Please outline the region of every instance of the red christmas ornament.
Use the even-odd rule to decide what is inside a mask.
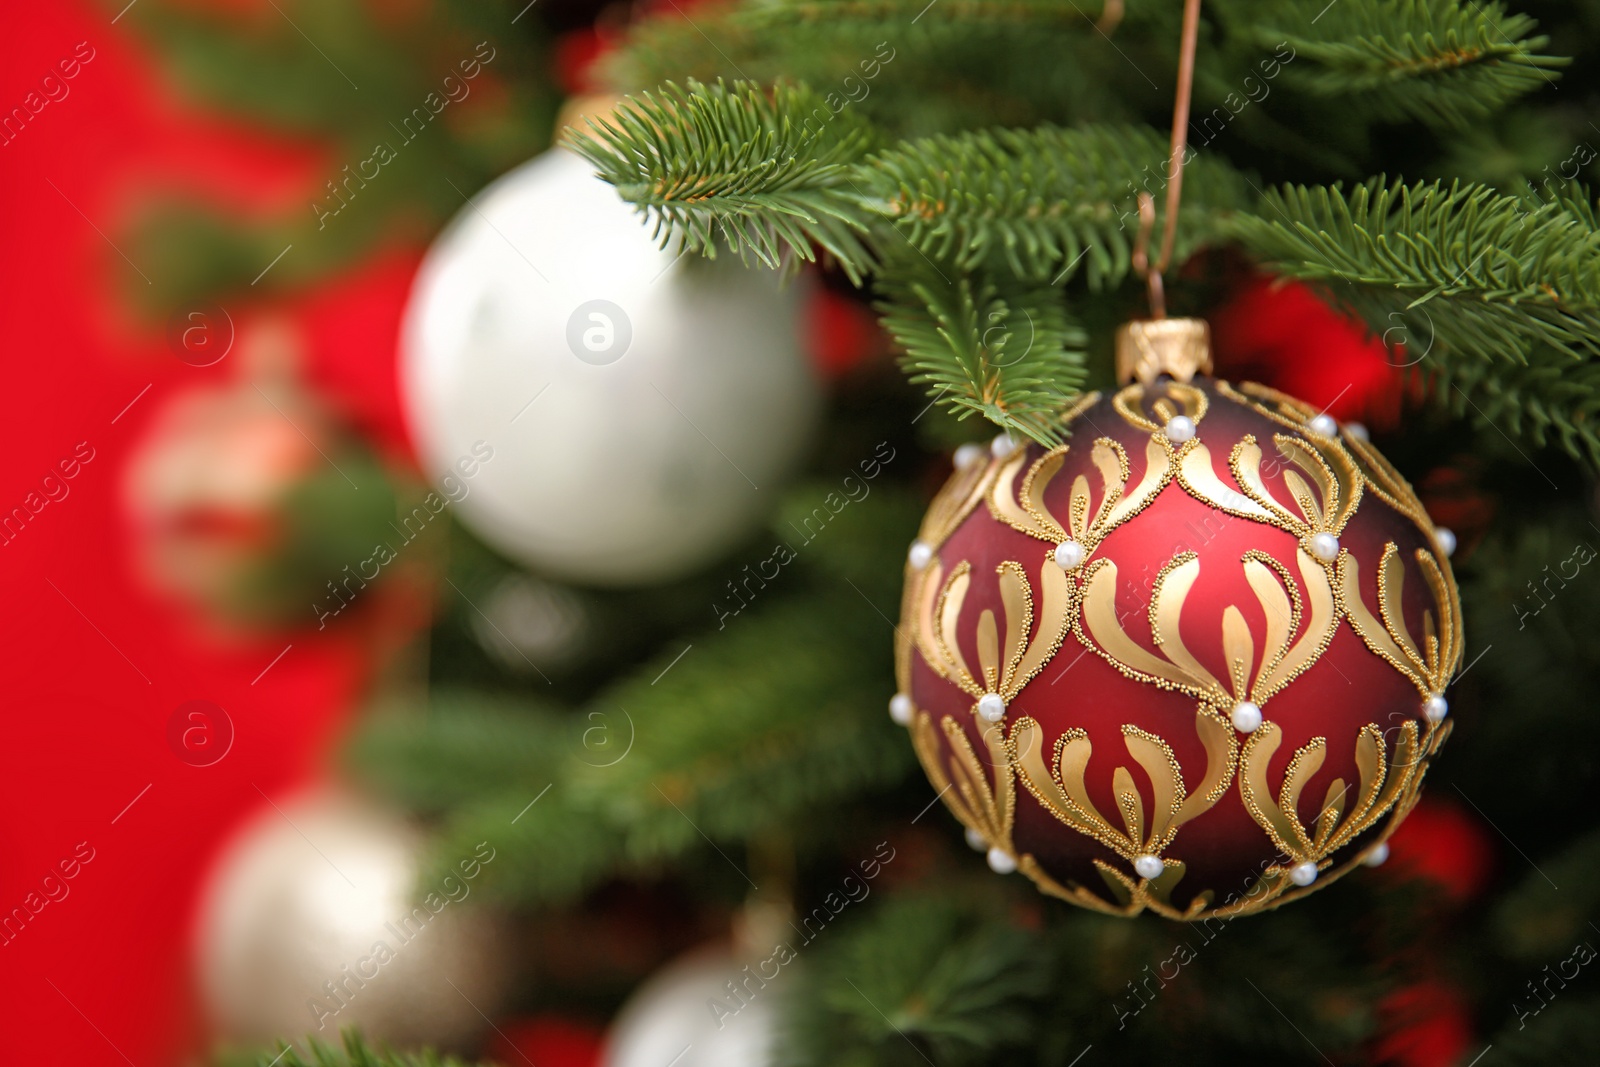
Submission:
[[[870,357],[887,352],[887,340],[872,313],[860,303],[819,285],[807,300],[806,327],[808,347],[814,365],[825,381],[839,380]]]
[[[395,482],[367,447],[297,380],[299,334],[275,318],[252,325],[240,338],[240,378],[230,384],[198,388],[174,399],[153,421],[149,433],[127,466],[125,495],[139,567],[151,587],[196,607],[225,630],[298,629],[341,614],[347,603],[378,601],[378,592],[357,596],[379,573],[371,563],[376,543],[390,537],[397,516]],[[384,595],[389,620],[416,615],[415,610],[395,610],[415,597]],[[412,560],[389,571],[416,569]]]
[[[497,1037],[487,1052],[495,1062],[508,1065],[525,1061],[544,1067],[597,1067],[601,1062],[604,1046],[604,1033],[594,1026],[557,1015],[543,1015],[530,1018],[503,1022],[496,1026]]]
[[[1397,1067],[1453,1067],[1464,1062],[1476,1039],[1470,1009],[1457,990],[1438,982],[1425,980],[1415,985],[1405,987],[1384,998],[1378,1008],[1384,1031],[1372,1047],[1372,1062]]]
[[[1443,693],[1462,655],[1460,610],[1449,562],[1409,484],[1364,440],[1306,404],[1260,386],[1158,377],[1205,366],[1204,322],[1162,320],[1136,325],[1118,342],[1135,382],[1110,395],[1090,394],[1064,416],[1071,439],[1052,450],[999,438],[987,456],[969,457],[931,506],[909,558],[896,665],[900,688],[890,712],[907,726],[931,782],[997,871],[1021,870],[1047,894],[1124,916],[1148,909],[1180,920],[1248,913],[1296,899],[1370,857],[1416,802],[1427,763],[1449,731]]]
[[[1470,901],[1487,887],[1495,867],[1495,850],[1493,841],[1479,818],[1458,805],[1430,798],[1419,804],[1403,827],[1397,830],[1390,842],[1391,856],[1384,868],[1385,876],[1400,879],[1417,878],[1428,882],[1437,888],[1446,900],[1458,905]]]
[[[1364,419],[1375,428],[1388,429],[1398,424],[1403,392],[1402,370],[1416,359],[1406,355],[1405,338],[1398,329],[1381,339],[1362,324],[1335,311],[1302,282],[1254,274],[1222,306],[1208,316],[1218,365],[1225,375],[1255,380],[1290,394],[1341,420]],[[1391,354],[1387,341],[1394,342],[1396,350]]]
[[[577,96],[604,91],[596,74],[596,66],[612,49],[612,45],[596,27],[586,26],[563,33],[556,41],[553,53],[555,81],[568,96]]]

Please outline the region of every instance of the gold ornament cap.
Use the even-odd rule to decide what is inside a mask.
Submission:
[[[1181,382],[1189,382],[1196,373],[1211,373],[1213,366],[1211,357],[1209,326],[1204,320],[1193,318],[1161,318],[1127,322],[1118,329],[1115,339],[1116,372],[1119,383],[1126,384],[1136,380],[1148,386],[1164,373]]]

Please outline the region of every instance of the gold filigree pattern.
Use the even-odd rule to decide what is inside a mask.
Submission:
[[[1340,430],[1340,441],[1357,466],[1367,491],[1372,492],[1424,532],[1437,549],[1436,528],[1410,485],[1394,466],[1365,437],[1352,434],[1346,426]],[[1317,413],[1309,404],[1258,383],[1244,383],[1236,388],[1225,381],[1217,381],[1215,385],[1219,392],[1282,425],[1298,432],[1306,429]]]
[[[1253,434],[1247,434],[1231,449],[1228,465],[1239,488],[1228,487],[1217,474],[1208,448],[1197,438],[1179,464],[1176,479],[1195,497],[1229,514],[1272,524],[1306,542],[1319,532],[1338,536],[1357,510],[1365,484],[1355,463],[1337,441],[1276,434],[1272,441],[1287,464],[1280,478],[1291,499],[1283,501],[1268,488],[1262,470],[1263,453]]]
[[[1219,393],[1264,416],[1287,427],[1297,430],[1303,429],[1318,412],[1310,404],[1259,383],[1247,382],[1237,387],[1224,380],[1215,380],[1214,385]]]
[[[1239,749],[1232,728],[1216,713],[1203,707],[1196,711],[1195,728],[1208,754],[1204,776],[1192,792],[1187,788],[1178,758],[1164,739],[1128,723],[1120,727],[1128,753],[1144,772],[1152,789],[1148,806],[1126,766],[1118,766],[1111,775],[1120,826],[1101,813],[1089,797],[1085,779],[1093,746],[1084,730],[1073,728],[1055,740],[1053,760],[1046,766],[1042,729],[1035,719],[1024,716],[1016,722],[1006,748],[1027,790],[1061,822],[1096,840],[1129,861],[1141,855],[1161,856],[1183,825],[1213,806],[1229,790]],[[1157,899],[1164,899],[1177,879],[1164,870],[1161,878],[1150,880],[1163,885]]]
[[[917,540],[937,551],[988,493],[1000,465],[988,457],[957,470],[934,498],[920,525]],[[920,602],[937,562],[936,558],[933,566],[919,570],[907,561],[900,617],[909,618]],[[909,691],[911,658],[914,642],[904,626],[897,630],[895,641],[895,659],[896,675],[900,691]],[[937,589],[937,578],[931,584]]]
[[[1134,880],[1102,860],[1095,859],[1092,864],[1114,900],[1110,900],[1075,882],[1061,883],[1049,875],[1032,855],[1025,854],[1019,858],[1019,869],[1045,894],[1105,914],[1120,917],[1131,917],[1147,909],[1170,919],[1192,920],[1200,917],[1212,898],[1209,892],[1199,894],[1182,910],[1169,903],[1171,894],[1186,872],[1186,867],[1181,861],[1169,861],[1160,876],[1152,880]]]
[[[931,668],[975,699],[994,692],[1008,703],[1054,656],[1069,628],[1077,591],[1063,571],[1045,554],[1038,574],[1043,595],[1034,631],[1034,594],[1022,565],[1009,560],[995,567],[1005,625],[1003,636],[992,610],[986,608],[979,614],[975,629],[979,671],[970,668],[958,642],[957,629],[972,581],[971,564],[962,560],[941,583],[942,565],[936,560],[925,569],[915,614],[915,644]]]
[[[1113,398],[1113,408],[1128,424],[1152,433],[1161,433],[1166,423],[1179,414],[1189,417],[1198,427],[1209,409],[1210,399],[1203,390],[1192,385],[1170,381],[1162,383],[1162,389],[1158,392],[1139,383],[1129,385],[1118,391]]]
[[[1093,391],[1081,396],[1064,410],[1060,418],[1062,425],[1069,428],[1074,421],[1084,412],[1098,403],[1102,396],[1101,392]]]
[[[1416,722],[1408,722],[1401,728],[1395,747],[1392,772],[1386,756],[1384,738],[1378,726],[1370,723],[1358,733],[1353,750],[1359,779],[1353,799],[1343,778],[1334,778],[1329,784],[1320,809],[1308,828],[1298,815],[1303,790],[1325,763],[1327,740],[1318,736],[1294,753],[1286,769],[1277,799],[1273,799],[1267,778],[1269,761],[1282,743],[1282,732],[1276,724],[1266,723],[1247,740],[1241,761],[1240,788],[1245,807],[1292,864],[1315,863],[1320,870],[1329,866],[1327,858],[1369,829],[1404,796],[1422,770]]]
[[[917,712],[911,729],[913,746],[929,778],[952,813],[967,828],[982,836],[991,847],[1015,856],[1012,835],[1015,811],[1014,775],[999,724],[985,724],[982,733],[990,758],[988,763],[994,777],[992,782],[963,727],[953,718],[945,715],[937,728],[930,713]],[[948,747],[940,746],[938,732],[942,732]]]
[[[937,551],[973,509],[986,497],[1001,463],[987,456],[964,469],[957,469],[953,476],[935,497],[921,523],[917,538]]]
[[[1361,595],[1359,563],[1347,549],[1341,552],[1338,563],[1339,588],[1344,608],[1354,628],[1368,648],[1409,678],[1424,697],[1441,694],[1461,662],[1463,645],[1458,594],[1453,581],[1448,581],[1435,555],[1423,549],[1416,550],[1415,559],[1434,600],[1434,608],[1423,610],[1423,638],[1420,645],[1409,631],[1404,615],[1402,596],[1405,571],[1397,545],[1389,541],[1380,560],[1377,575],[1378,618],[1374,618]]]
[[[1015,483],[1028,457],[1023,453],[1001,464],[988,499],[991,514],[1014,529],[1054,545],[1071,539],[1081,544],[1088,555],[1112,530],[1143,510],[1172,478],[1171,447],[1163,438],[1152,436],[1145,449],[1145,467],[1138,484],[1130,491],[1131,465],[1123,445],[1107,437],[1096,438],[1089,452],[1099,478],[1098,492],[1090,487],[1090,480],[1081,473],[1074,478],[1068,495],[1068,513],[1064,521],[1050,510],[1044,500],[1046,490],[1060,471],[1071,445],[1064,445],[1051,450],[1028,466],[1019,489]]]
[[[1228,666],[1228,678],[1219,680],[1186,646],[1179,627],[1185,604],[1199,576],[1201,564],[1195,552],[1180,553],[1157,575],[1149,605],[1149,622],[1159,656],[1140,645],[1124,629],[1116,602],[1117,568],[1112,560],[1100,560],[1085,576],[1078,638],[1126,676],[1192,695],[1209,707],[1222,708],[1246,699],[1260,706],[1316,661],[1331,640],[1339,617],[1336,597],[1324,570],[1302,550],[1296,553],[1305,596],[1280,562],[1263,552],[1251,550],[1241,560],[1246,580],[1263,610],[1265,628],[1258,642],[1237,605],[1226,605],[1221,615],[1221,639]]]

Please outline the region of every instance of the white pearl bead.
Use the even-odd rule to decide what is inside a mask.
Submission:
[[[1140,877],[1148,880],[1157,878],[1161,875],[1165,867],[1164,861],[1155,855],[1144,854],[1134,858],[1133,865],[1136,872]]]
[[[1329,438],[1336,436],[1339,428],[1336,419],[1324,413],[1316,415],[1308,423],[1309,432],[1322,437]]]
[[[989,846],[985,835],[974,829],[968,827],[965,831],[965,839],[970,848],[976,851],[983,852],[987,852]]]
[[[1327,532],[1319,532],[1311,537],[1309,545],[1310,553],[1316,558],[1324,562],[1332,562],[1337,559],[1340,551],[1340,543],[1336,536]]]
[[[953,461],[954,467],[959,470],[966,470],[981,461],[984,450],[982,446],[975,443],[967,443],[958,447],[954,452]]]
[[[1310,886],[1318,877],[1318,867],[1316,863],[1308,861],[1295,865],[1289,872],[1290,880],[1297,886]]]
[[[1448,701],[1440,694],[1432,694],[1425,701],[1423,705],[1423,714],[1428,721],[1434,723],[1441,722],[1448,713]]]
[[[996,873],[1003,875],[1013,873],[1017,868],[1017,862],[1013,856],[998,847],[988,849],[987,862],[991,869]]]
[[[1003,458],[1011,454],[1017,447],[1012,437],[1007,433],[1001,433],[992,440],[990,447],[990,451],[995,458]]]
[[[1064,570],[1071,571],[1081,566],[1086,555],[1086,551],[1083,545],[1073,540],[1067,540],[1058,544],[1054,551],[1055,562]]]
[[[1435,532],[1435,539],[1440,549],[1447,558],[1453,556],[1457,546],[1457,538],[1453,531],[1445,527],[1436,527]]]
[[[1237,703],[1232,710],[1230,717],[1233,725],[1238,731],[1248,734],[1252,733],[1260,727],[1263,721],[1261,709],[1252,702],[1245,700]]]
[[[918,570],[925,568],[932,560],[934,552],[933,547],[924,542],[914,541],[910,547],[908,554],[908,559],[912,567]]]
[[[979,715],[988,722],[998,722],[1003,718],[1006,708],[1005,702],[1000,695],[992,692],[983,695],[979,700],[977,706]]]
[[[1381,865],[1389,858],[1390,848],[1387,842],[1381,842],[1375,846],[1363,857],[1362,862],[1366,867],[1377,867]]]
[[[1196,432],[1196,426],[1193,420],[1187,416],[1179,415],[1172,418],[1167,422],[1164,431],[1165,435],[1170,442],[1180,445],[1192,439]]]
[[[889,711],[891,719],[896,723],[902,726],[909,726],[912,720],[914,708],[911,698],[903,693],[896,693],[889,702]]]
[[[1364,442],[1368,441],[1370,438],[1369,432],[1363,423],[1357,422],[1346,423],[1344,428],[1346,435],[1353,439]]]

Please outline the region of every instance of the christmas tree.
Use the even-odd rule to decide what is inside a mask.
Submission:
[[[615,101],[563,133],[550,130],[553,92],[528,73],[547,48],[533,16],[504,32],[517,4],[447,11],[468,38],[482,24],[526,59],[505,67],[517,108],[450,135],[448,155],[405,163],[454,173],[465,191],[557,136],[578,151],[671,250],[814,276],[879,318],[906,376],[865,360],[836,383],[819,445],[759,536],[689,578],[641,591],[577,593],[599,641],[546,678],[485,652],[473,605],[521,570],[460,528],[453,532],[448,577],[463,595],[433,629],[427,707],[377,708],[350,749],[356,773],[438,825],[440,864],[494,839],[481,890],[518,911],[546,949],[642,915],[682,934],[652,935],[660,953],[737,926],[749,964],[693,1005],[709,1031],[772,1004],[772,1063],[1080,1063],[1135,1055],[1201,1065],[1275,1056],[1300,1063],[1585,1063],[1600,1052],[1600,990],[1587,966],[1600,933],[1600,841],[1575,802],[1599,778],[1594,717],[1582,711],[1600,668],[1585,567],[1595,556],[1596,370],[1600,356],[1600,229],[1591,192],[1600,5],[1421,0],[1074,2],[1031,0],[753,0],[652,9],[618,32],[599,69]],[[1151,314],[1211,318],[1220,375],[1260,378],[1369,428],[1440,524],[1451,526],[1467,645],[1449,700],[1455,736],[1431,764],[1426,799],[1394,838],[1392,861],[1277,911],[1207,924],[1096,915],[989,872],[936,801],[904,731],[882,709],[895,690],[895,645],[907,547],[956,446],[1078,445],[1062,415],[1091,390],[1115,391],[1115,328]],[[520,1006],[609,1016],[639,976],[600,966],[538,976]],[[368,135],[370,116],[249,98],[236,70],[197,71],[233,104]],[[205,232],[241,270],[279,237],[218,235],[177,208],[149,233]],[[393,184],[394,213],[435,223],[462,198],[424,182]],[[218,33],[169,12],[147,16],[163,45],[197,55]],[[789,551],[776,578],[759,569],[776,543]],[[352,1038],[348,1063],[382,1062]]]

